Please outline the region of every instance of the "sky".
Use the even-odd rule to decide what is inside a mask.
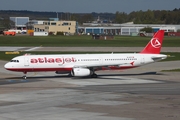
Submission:
[[[80,13],[93,13],[91,12],[103,13],[107,12],[110,13],[114,13],[118,11],[121,12],[129,13],[133,11],[137,11],[141,10],[145,11],[149,9],[150,10],[172,10],[175,8],[180,8],[180,0],[0,0],[0,10],[20,10],[37,11],[56,12],[61,12]]]

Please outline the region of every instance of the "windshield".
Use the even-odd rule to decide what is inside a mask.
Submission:
[[[12,60],[9,62],[14,62],[19,63],[19,60]]]

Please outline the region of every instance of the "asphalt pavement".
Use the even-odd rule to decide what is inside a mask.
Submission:
[[[180,109],[179,98],[180,100],[180,76],[179,72],[163,72],[160,70],[165,70],[176,69],[180,67],[180,61],[168,62],[160,62],[133,69],[121,71],[101,71],[97,72],[99,78],[76,78],[65,75],[58,75],[53,72],[27,73],[28,79],[23,81],[22,77],[23,73],[7,71],[3,67],[7,61],[0,61],[0,120],[11,120],[13,119],[18,120],[50,120],[48,119],[57,120],[128,120],[169,120],[171,119],[176,120],[180,119],[179,113]]]

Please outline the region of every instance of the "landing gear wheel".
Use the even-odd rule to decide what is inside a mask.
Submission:
[[[23,76],[23,79],[26,80],[28,78],[25,76]]]
[[[97,73],[96,75],[95,73],[91,75],[91,78],[97,78]]]
[[[74,76],[70,73],[69,72],[68,77],[72,77]]]

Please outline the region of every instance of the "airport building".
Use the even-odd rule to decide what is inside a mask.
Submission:
[[[119,24],[99,22],[87,23],[83,23],[83,25],[79,26],[78,27],[78,23],[75,21],[62,21],[57,18],[51,18],[47,21],[41,21],[33,20],[29,20],[29,17],[10,17],[10,20],[14,22],[13,28],[11,29],[17,33],[27,32],[28,34],[34,32],[45,32],[53,34],[57,34],[57,32],[61,32],[70,34],[74,34],[76,33],[81,34],[85,34],[89,35],[94,34],[116,35],[131,35],[135,36],[139,34],[140,29],[147,27],[151,27],[153,29],[152,33],[157,31],[160,30],[165,30],[165,32],[177,32],[177,30],[180,30],[180,25],[176,25],[156,24],[133,24],[133,22],[131,22],[123,24]],[[29,29],[30,30],[32,31],[29,32]],[[28,31],[25,31],[27,30],[28,28]]]
[[[29,17],[10,17],[10,20],[14,23],[10,26],[12,26],[12,30],[15,31],[17,32],[15,33],[21,32],[19,33],[23,32],[26,32],[27,28],[27,26],[26,28],[28,21],[29,23]]]
[[[44,21],[42,22],[40,23],[42,24],[34,24],[34,32],[46,32],[50,33],[57,34],[57,32],[62,32],[71,34],[75,34],[76,33],[77,25],[76,21]]]
[[[26,27],[26,25],[29,21],[29,17],[10,17],[10,20],[14,22],[14,26],[17,27]]]
[[[176,32],[180,29],[180,25],[173,25],[157,24],[135,24],[131,23],[123,24],[104,23],[82,23],[84,24],[80,27],[79,27],[78,31],[79,33],[88,34],[104,34],[121,35],[137,35],[139,33],[140,29],[147,27],[150,27],[154,30],[151,32],[155,32],[159,30],[165,30],[165,32]]]

